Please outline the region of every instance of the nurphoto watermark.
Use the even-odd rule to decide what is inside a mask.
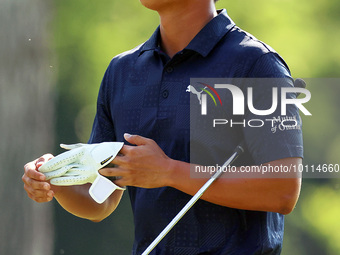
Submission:
[[[303,147],[303,129],[308,128],[303,126],[302,119],[309,121],[313,118],[317,119],[320,115],[313,106],[312,91],[301,78],[296,80],[288,78],[240,78],[236,79],[212,78],[192,78],[185,91],[190,94],[190,139],[191,176],[195,178],[207,177],[218,171],[223,171],[222,177],[233,178],[294,178],[298,177],[315,178],[329,178],[340,177],[339,168],[340,162],[305,163],[298,165],[279,165],[270,163],[282,155],[286,157],[303,157],[306,153]],[[246,146],[244,155],[240,156],[232,165],[223,167],[223,163],[241,141],[245,141]]]

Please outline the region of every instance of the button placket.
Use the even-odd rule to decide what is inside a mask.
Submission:
[[[168,73],[172,73],[174,70],[175,69],[171,66],[168,66],[166,69],[167,74]]]
[[[164,88],[161,93],[161,95],[163,99],[167,99],[169,95],[169,90],[165,88]],[[168,74],[172,73],[174,70],[175,69],[171,66],[168,66],[165,68],[165,72]]]
[[[166,88],[164,91],[163,89],[162,96],[164,99],[168,98],[169,94],[169,92]]]

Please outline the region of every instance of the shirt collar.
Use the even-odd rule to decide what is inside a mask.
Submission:
[[[141,50],[139,55],[140,55],[145,51],[152,50],[156,50],[154,49],[158,48],[159,44],[160,30],[160,26],[157,27],[157,28],[149,39],[142,45]]]
[[[235,26],[235,24],[228,15],[226,9],[218,10],[218,15],[211,20],[193,39],[185,49],[196,51],[204,57],[208,55],[209,53],[220,40],[223,37]],[[140,56],[144,51],[152,50],[156,50],[159,44],[160,30],[159,25],[153,34],[143,45],[140,52]]]

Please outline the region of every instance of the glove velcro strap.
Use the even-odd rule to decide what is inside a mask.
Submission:
[[[89,193],[94,200],[98,203],[100,204],[104,202],[116,189],[121,190],[125,190],[125,188],[122,188],[118,186],[111,181],[107,178],[100,175],[98,175],[98,176],[95,180],[91,186],[89,190]]]

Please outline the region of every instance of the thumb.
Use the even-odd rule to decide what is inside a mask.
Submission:
[[[148,143],[146,142],[150,139],[137,135],[133,135],[126,133],[124,135],[125,140],[131,144],[138,145],[144,145]]]

